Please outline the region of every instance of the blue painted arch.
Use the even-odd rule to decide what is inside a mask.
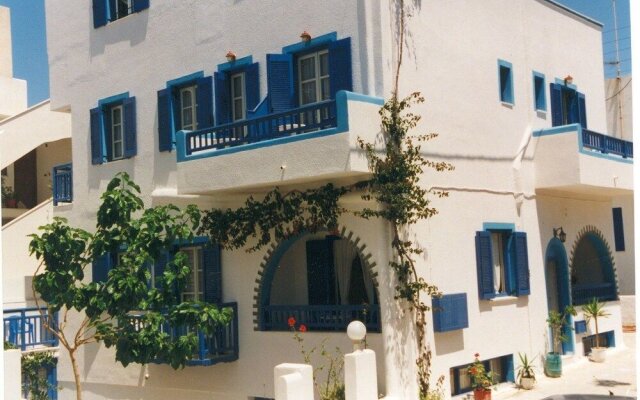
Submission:
[[[551,262],[554,262],[556,270],[555,272],[556,280],[557,294],[558,311],[562,311],[566,306],[571,305],[571,291],[569,264],[566,250],[563,243],[559,239],[554,237],[548,242],[545,255],[545,279],[548,279],[547,274],[549,273],[548,269]],[[575,339],[573,331],[571,327],[573,323],[573,317],[569,316],[564,333],[569,339],[561,345],[564,354],[569,353],[574,351],[574,343]],[[548,286],[546,289],[549,290]]]

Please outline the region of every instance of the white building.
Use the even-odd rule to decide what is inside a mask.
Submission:
[[[38,227],[52,221],[54,204],[65,196],[52,199],[52,188],[56,188],[59,195],[65,194],[63,182],[70,184],[67,164],[71,161],[71,129],[69,112],[51,112],[49,100],[27,107],[27,82],[13,76],[10,9],[0,6],[0,168],[2,172],[2,279],[3,323],[2,340],[12,343],[24,352],[53,347],[56,343],[53,337],[42,329],[42,318],[36,308],[31,283],[38,264],[36,259],[29,256],[28,247],[30,239],[27,235],[35,232]],[[20,368],[5,369],[4,379],[5,397],[12,398],[9,389],[17,380],[20,391]],[[55,381],[55,368],[47,373],[51,383]]]
[[[423,185],[450,191],[449,199],[431,199],[440,214],[417,226],[411,235],[427,250],[418,261],[420,274],[446,294],[427,334],[434,355],[433,378],[444,375],[446,391],[454,396],[469,389],[462,369],[478,351],[504,381],[513,380],[514,354],[544,355],[550,338],[545,322],[548,310],[599,296],[613,316],[600,323],[609,345],[622,348],[618,262],[633,250],[631,143],[607,137],[600,24],[549,0],[438,1],[407,2],[407,40],[400,81],[400,96],[420,90],[428,102],[414,110],[424,117],[416,132],[440,132],[440,137],[424,146],[427,158],[454,163],[455,172],[424,174]],[[355,144],[358,136],[372,142],[380,133],[378,109],[392,91],[398,46],[396,2],[352,0],[253,2],[205,2],[73,0],[65,8],[51,0],[46,3],[52,110],[70,110],[72,118],[73,200],[55,211],[83,229],[92,229],[100,195],[115,173],[126,170],[141,187],[146,205],[197,203],[201,208],[238,207],[249,194],[258,197],[275,186],[287,189],[351,183],[369,176],[366,159]],[[207,277],[221,267],[221,281],[194,277],[192,296],[209,296],[208,287],[219,289],[211,298],[238,306],[223,354],[207,354],[179,372],[165,365],[119,367],[112,351],[98,345],[84,348],[80,357],[85,399],[122,398],[260,399],[273,397],[272,369],[277,363],[302,361],[285,321],[291,314],[309,326],[308,341],[317,344],[326,336],[331,343],[349,348],[341,318],[364,317],[370,330],[367,343],[378,353],[379,393],[404,399],[416,399],[415,346],[410,321],[397,309],[389,270],[390,240],[386,223],[344,215],[337,233],[346,240],[334,243],[336,232],[307,235],[255,252],[225,251],[210,265],[195,265]],[[566,362],[583,356],[591,345],[591,327],[584,333],[581,323],[564,348]],[[60,358],[60,398],[73,398],[73,378],[66,358]],[[350,210],[364,205],[357,194],[343,200]],[[188,247],[194,259],[210,248]],[[302,31],[311,33],[311,41],[300,41]],[[312,310],[318,319],[302,317]],[[230,50],[237,59],[225,59]]]

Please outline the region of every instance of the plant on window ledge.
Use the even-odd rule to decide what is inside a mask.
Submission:
[[[45,352],[36,352],[23,355],[21,363],[21,374],[22,372],[24,390],[28,393],[28,398],[32,400],[49,400],[48,390],[57,390],[57,388],[49,383],[47,377],[42,375],[42,371],[55,367],[57,361],[52,352],[47,351]]]
[[[115,360],[126,366],[131,363],[145,364],[158,359],[166,361],[175,369],[183,367],[198,350],[198,331],[210,336],[219,326],[227,325],[232,319],[232,309],[197,301],[180,301],[179,293],[185,286],[191,271],[186,255],[175,250],[174,243],[189,243],[198,227],[200,214],[196,206],[189,206],[183,211],[172,205],[145,208],[142,200],[139,196],[140,190],[126,173],[119,173],[108,185],[97,213],[96,232],[92,233],[68,225],[65,219],[57,218],[51,223],[39,228],[39,234],[31,234],[30,252],[41,262],[34,275],[33,286],[37,306],[39,297],[47,303],[48,315],[61,314],[60,323],[54,324],[41,312],[42,323],[56,338],[69,355],[74,376],[77,400],[82,398],[81,378],[77,357],[78,348],[91,343],[102,342],[108,347],[115,347]],[[105,254],[120,251],[120,261],[109,273],[105,282],[84,282],[85,268]],[[148,287],[151,276],[149,268],[165,251],[174,252],[174,258],[165,268],[155,287]],[[163,332],[164,325],[187,327],[185,335],[173,337]],[[79,326],[68,325],[72,313],[81,321]],[[141,315],[140,320],[133,321],[133,314]]]
[[[1,193],[2,208],[14,208],[17,206],[14,192],[12,187],[5,184],[5,176],[2,176]]]

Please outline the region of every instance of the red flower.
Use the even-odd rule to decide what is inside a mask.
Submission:
[[[296,322],[295,318],[293,317],[289,317],[288,319],[288,323],[289,327],[293,328],[295,326]]]
[[[299,331],[303,333],[307,331],[307,329],[306,325],[302,324],[301,324],[299,328]]]

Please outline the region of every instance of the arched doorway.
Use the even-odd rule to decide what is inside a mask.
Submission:
[[[566,251],[564,245],[559,239],[554,237],[548,243],[545,256],[545,274],[548,309],[549,311],[554,310],[560,312],[567,306],[571,304],[569,272],[569,265]],[[574,351],[574,338],[573,331],[570,327],[573,319],[569,316],[569,321],[563,333],[569,339],[562,344],[562,350],[564,354],[569,353]]]
[[[350,233],[346,236],[343,228],[342,234],[332,231],[304,232],[281,242],[270,250],[259,273],[256,310],[258,318],[256,322],[258,330],[289,330],[288,318],[293,316],[298,324],[304,324],[308,330],[325,331],[343,331],[350,321],[357,319],[363,321],[369,331],[380,332],[380,311],[375,273],[370,262],[371,254],[363,254],[364,246]]]

